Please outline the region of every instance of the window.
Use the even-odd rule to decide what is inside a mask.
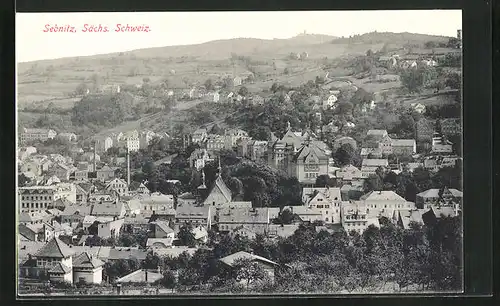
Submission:
[[[319,200],[318,198],[318,201],[322,201],[324,200],[320,198]]]
[[[325,205],[325,208],[329,208],[329,205]]]

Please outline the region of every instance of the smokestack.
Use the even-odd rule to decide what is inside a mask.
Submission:
[[[127,188],[129,188],[130,184],[130,152],[128,148],[127,149],[127,184],[128,184]]]
[[[93,172],[97,171],[96,170],[96,142],[94,139],[94,152],[93,167],[94,165]]]

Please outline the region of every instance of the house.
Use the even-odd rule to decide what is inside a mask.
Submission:
[[[347,165],[340,168],[340,169],[335,172],[335,176],[339,179],[340,179],[344,182],[349,182],[355,180],[359,180],[363,178],[363,174],[361,170],[352,165]]]
[[[113,217],[113,219],[102,222],[98,220],[92,225],[89,228],[89,233],[97,235],[98,237],[106,239],[111,237],[114,238],[118,238],[122,227],[124,223],[124,219],[122,218]],[[105,205],[103,204],[99,204],[96,206]],[[97,229],[97,232],[94,230]]]
[[[174,195],[166,195],[159,192],[156,192],[149,195],[141,195],[135,198],[140,202],[140,208],[141,214],[149,216],[153,214],[165,216],[169,217],[173,219],[175,217],[174,202]]]
[[[117,217],[115,218],[120,219],[125,216],[126,212],[124,204],[120,202],[121,203],[108,203],[96,204],[92,205],[92,209],[90,214],[94,216],[113,217]]]
[[[42,166],[42,160],[33,158],[28,158],[22,162],[20,169],[19,169],[21,173],[31,173],[35,176],[39,176],[42,175],[43,171]]]
[[[332,94],[327,98],[328,99],[323,101],[323,109],[328,110],[326,109],[335,108],[336,104],[338,100],[337,96],[333,94]]]
[[[208,135],[207,130],[204,128],[202,128],[195,131],[192,136],[192,142],[195,143],[200,143],[204,141]]]
[[[357,148],[357,142],[352,137],[342,136],[337,138],[336,138],[333,143],[333,151],[335,152],[344,145],[347,144],[349,144],[355,151]]]
[[[213,160],[213,158],[206,149],[196,148],[191,154],[189,158],[189,162],[191,167],[194,168],[199,171],[200,170],[204,168],[206,163]]]
[[[71,174],[73,169],[68,166],[67,165],[58,163],[58,164],[53,165],[50,171],[52,173],[60,179],[60,180],[65,181],[69,181],[70,175]]]
[[[166,157],[154,162],[154,165],[157,166],[164,164],[170,165],[171,164],[173,159],[177,157],[177,154],[171,154],[173,155],[166,156]]]
[[[231,149],[235,147],[240,140],[245,139],[249,139],[248,133],[246,131],[239,129],[228,129],[230,130],[225,130],[224,134],[225,140],[225,148],[227,149]]]
[[[222,150],[226,148],[226,139],[224,136],[220,135],[211,134],[207,136],[206,141],[206,146],[207,150],[211,152],[218,151]]]
[[[425,113],[426,109],[425,105],[424,105],[420,103],[412,103],[411,106],[413,109],[415,111],[421,114]]]
[[[140,284],[146,283],[148,284],[152,284],[160,281],[163,277],[159,270],[158,270],[139,269],[116,280],[115,282],[119,284],[131,284],[135,283]]]
[[[415,203],[407,201],[396,193],[392,191],[372,191],[362,196],[359,200],[364,206],[366,212],[373,215],[391,217],[394,210],[412,210],[416,208]]]
[[[37,223],[33,224],[29,223],[20,223],[18,226],[18,232],[21,236],[30,241],[47,242],[50,238],[55,236],[50,230],[50,228],[44,223]]]
[[[29,147],[20,148],[18,149],[17,154],[18,158],[22,161],[26,160],[29,156],[37,153],[37,149],[36,148],[32,146],[27,146]]]
[[[59,133],[57,136],[57,138],[70,142],[75,142],[77,139],[77,135],[74,133],[68,133],[64,132],[66,133]]]
[[[48,208],[57,209],[61,211],[64,211],[65,207],[71,205],[75,204],[65,198],[60,198],[55,201],[54,201],[52,205],[48,206],[50,207]]]
[[[410,156],[416,153],[416,141],[413,139],[392,139],[392,153],[397,156]]]
[[[33,212],[21,212],[19,215],[18,222],[21,224],[40,224],[48,220],[49,216],[47,215],[46,211],[37,211]]]
[[[386,168],[389,166],[388,160],[386,159],[363,159],[362,164],[361,172],[362,172],[363,177],[367,177],[372,174],[376,174],[376,171],[379,167]]]
[[[151,226],[151,218],[140,214],[138,215],[134,215],[125,217],[123,225],[123,231],[128,233],[135,234],[143,232],[147,232],[150,230]]]
[[[195,241],[199,244],[206,244],[208,241],[208,233],[207,229],[204,226],[198,225],[194,227],[193,227],[191,231],[191,235],[192,234]]]
[[[177,225],[181,225],[186,223],[190,223],[196,226],[200,225],[210,229],[211,225],[211,209],[208,205],[206,206],[181,206],[177,207],[176,212],[176,217],[175,215]]]
[[[311,142],[306,142],[292,158],[289,167],[289,175],[297,177],[300,183],[314,183],[319,175],[327,175],[329,172],[329,152],[325,148],[320,146],[320,142],[310,141]]]
[[[303,188],[302,198],[304,205],[314,210],[318,211],[322,214],[324,223],[340,223],[341,221],[340,214],[341,216],[341,204],[342,200],[341,195],[340,188],[334,188],[326,187],[324,188]]]
[[[238,76],[236,76],[233,80],[233,86],[241,86],[242,84],[242,78]]]
[[[422,217],[422,214],[426,211],[422,209],[416,209],[414,210],[402,210],[404,211],[399,210],[395,211],[394,215],[395,223],[400,227],[406,230],[411,228],[411,224],[413,223],[424,224]]]
[[[73,268],[73,283],[101,284],[103,279],[103,270],[104,262],[88,252],[84,252],[74,257],[72,262]]]
[[[76,170],[71,174],[70,178],[71,178],[76,182],[84,182],[88,181],[89,177],[89,171],[87,170]]]
[[[107,183],[105,189],[108,191],[115,191],[119,196],[123,196],[128,195],[128,184],[124,180],[117,178],[114,179]]]
[[[94,152],[85,152],[81,157],[83,161],[92,162],[94,162],[94,158],[96,162],[99,162],[100,160],[100,155],[99,155]]]
[[[377,227],[380,227],[377,215],[369,214],[364,206],[352,203],[350,203],[342,206],[342,225],[344,229],[347,233],[354,231],[358,232],[358,234],[362,234],[371,224]]]
[[[434,124],[432,121],[425,118],[422,118],[416,122],[416,139],[419,143],[421,142],[425,142],[429,141],[430,142],[433,136],[434,132]]]
[[[43,142],[48,140],[49,139],[53,139],[55,138],[57,134],[54,130],[50,129],[46,129],[26,128],[22,128],[20,136],[20,140],[21,144],[34,141],[41,141]]]
[[[130,186],[129,187],[129,194],[142,195],[148,195],[150,194],[150,190],[146,187],[144,183],[132,182]]]
[[[99,169],[96,172],[97,181],[98,180],[102,182],[113,180],[115,177],[115,170],[112,168],[106,165]]]
[[[94,138],[94,144],[96,151],[100,153],[107,152],[109,148],[113,147],[113,140],[111,137],[107,136],[98,136]]]
[[[269,227],[268,236],[271,237],[278,237],[287,238],[293,235],[298,228],[299,228],[299,224],[270,224]]]
[[[165,238],[169,238],[174,239],[175,237],[175,233],[173,229],[169,226],[169,222],[163,221],[154,221],[150,223],[153,227],[153,232],[154,238],[159,238],[157,239]]]
[[[28,212],[45,210],[53,206],[53,203],[60,198],[65,198],[72,203],[76,203],[76,189],[74,184],[62,183],[49,186],[39,186],[19,187],[18,191],[20,203],[19,207],[21,212]]]
[[[437,221],[443,217],[454,217],[458,216],[460,212],[459,211],[457,207],[437,207],[431,206],[428,211],[422,214],[422,217],[423,221],[426,226],[433,226]]]
[[[448,140],[441,137],[437,134],[432,138],[432,152],[435,153],[452,153],[453,151],[453,144]]]
[[[61,215],[61,222],[70,224],[70,226],[73,224],[78,224],[84,220],[85,216],[90,215],[90,214],[92,210],[92,206],[90,205],[86,205],[74,204],[72,205],[66,206],[64,210]]]
[[[392,154],[392,139],[388,135],[387,130],[369,130],[365,139],[363,146],[363,148],[372,148],[379,149],[383,155]]]
[[[248,260],[262,267],[268,276],[274,281],[275,270],[279,265],[279,264],[266,258],[243,251],[239,251],[228,256],[221,258],[220,261],[224,264],[231,268],[236,267],[240,261],[244,260]],[[246,280],[242,280],[242,282],[246,283]]]
[[[148,251],[144,249],[140,249],[137,247],[112,247],[109,251],[109,253],[107,259],[110,262],[115,262],[119,260],[129,259],[134,258],[138,260],[138,261],[142,261],[145,260],[147,255]]]
[[[416,203],[417,207],[427,209],[431,206],[452,206],[456,204],[462,205],[463,193],[456,189],[452,189],[445,187],[441,189],[429,189],[425,191],[421,192],[416,195]]]
[[[96,191],[89,194],[88,198],[88,202],[91,203],[113,203],[117,202],[118,198],[118,194],[114,190],[108,191],[104,190],[106,191]]]
[[[255,233],[265,234],[268,230],[269,222],[270,221],[268,208],[258,208],[236,207],[226,207],[218,211],[218,225],[219,231],[226,232],[230,232],[238,229],[241,227],[249,230]]]
[[[49,241],[40,249],[34,255],[36,262],[36,267],[44,272],[44,274],[48,275],[51,282],[62,282],[73,283],[73,259],[74,251],[66,244],[56,237],[54,237]]]
[[[267,141],[261,141],[253,140],[249,138],[243,138],[238,141],[237,146],[237,152],[239,156],[245,157],[257,162],[265,162],[265,155],[267,151],[267,147],[268,143]]]
[[[301,222],[306,222],[311,223],[317,221],[323,221],[324,218],[322,213],[317,209],[310,208],[306,206],[286,206],[282,209],[284,210],[289,210],[292,214],[297,216]]]

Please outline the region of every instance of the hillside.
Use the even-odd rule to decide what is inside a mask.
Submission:
[[[450,37],[421,34],[404,32],[400,33],[384,32],[372,32],[363,34],[351,36],[351,37],[338,38],[331,41],[332,44],[347,44],[351,43],[370,44],[380,44],[386,43],[394,45],[417,44],[422,45],[428,41],[443,42],[447,42]]]

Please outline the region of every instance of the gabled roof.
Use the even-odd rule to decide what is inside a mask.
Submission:
[[[205,200],[205,202],[211,198],[218,195],[221,195],[225,201],[226,202],[231,202],[232,200],[232,193],[231,191],[224,182],[220,175],[217,175],[217,177],[209,192],[207,197]]]
[[[386,159],[363,159],[362,164],[362,166],[388,166],[388,160]]]
[[[232,207],[228,208],[223,208],[219,213],[219,223],[260,223],[269,224],[269,212],[267,208],[235,208]]]
[[[405,201],[406,203],[406,200],[394,192],[392,191],[372,191],[360,197],[360,200],[369,201]]]
[[[239,259],[248,259],[254,261],[258,261],[277,266],[279,264],[275,262],[260,256],[252,254],[242,251],[235,253],[220,259],[220,261],[232,267],[233,266],[235,261]]]
[[[104,262],[98,259],[86,252],[84,252],[79,255],[73,258],[73,262],[72,263],[74,268],[96,268],[100,267],[104,265]]]
[[[120,202],[121,203],[109,203],[97,204],[93,205],[93,206],[91,214],[94,215],[101,215],[118,216],[123,212],[125,211],[124,206],[124,204]]]
[[[179,218],[189,218],[194,219],[192,218],[201,219],[205,219],[209,218],[209,212],[210,206],[197,206],[187,205],[185,206],[181,206],[177,207],[176,213],[176,217]]]
[[[82,205],[74,204],[72,205],[66,206],[62,214],[66,216],[73,215],[76,213],[77,213],[84,216],[90,214],[92,210],[92,206],[90,205]]]
[[[158,247],[167,248],[171,246],[172,246],[173,239],[171,238],[148,238],[147,240],[146,247]]]
[[[60,262],[58,262],[53,266],[54,267],[47,272],[50,273],[57,273],[57,274],[61,273],[65,274],[71,272],[72,269],[69,267],[65,265]]]
[[[147,271],[144,269],[140,269],[120,278],[115,282],[120,283],[141,283],[145,282],[149,283],[153,283],[160,280],[163,276],[161,273],[151,271],[151,270]]]
[[[69,246],[60,240],[60,239],[56,237],[54,238],[53,238],[42,247],[35,255],[37,257],[45,257],[62,258],[66,258],[74,254],[73,250],[71,250]]]
[[[382,136],[388,135],[387,134],[387,130],[369,130],[367,133],[367,135]]]
[[[413,139],[392,139],[392,146],[415,146],[416,144],[415,140]]]
[[[155,222],[151,222],[151,223],[156,225],[157,226],[163,231],[167,234],[172,233],[175,231],[171,228],[170,227],[168,222],[164,221],[153,221]]]

